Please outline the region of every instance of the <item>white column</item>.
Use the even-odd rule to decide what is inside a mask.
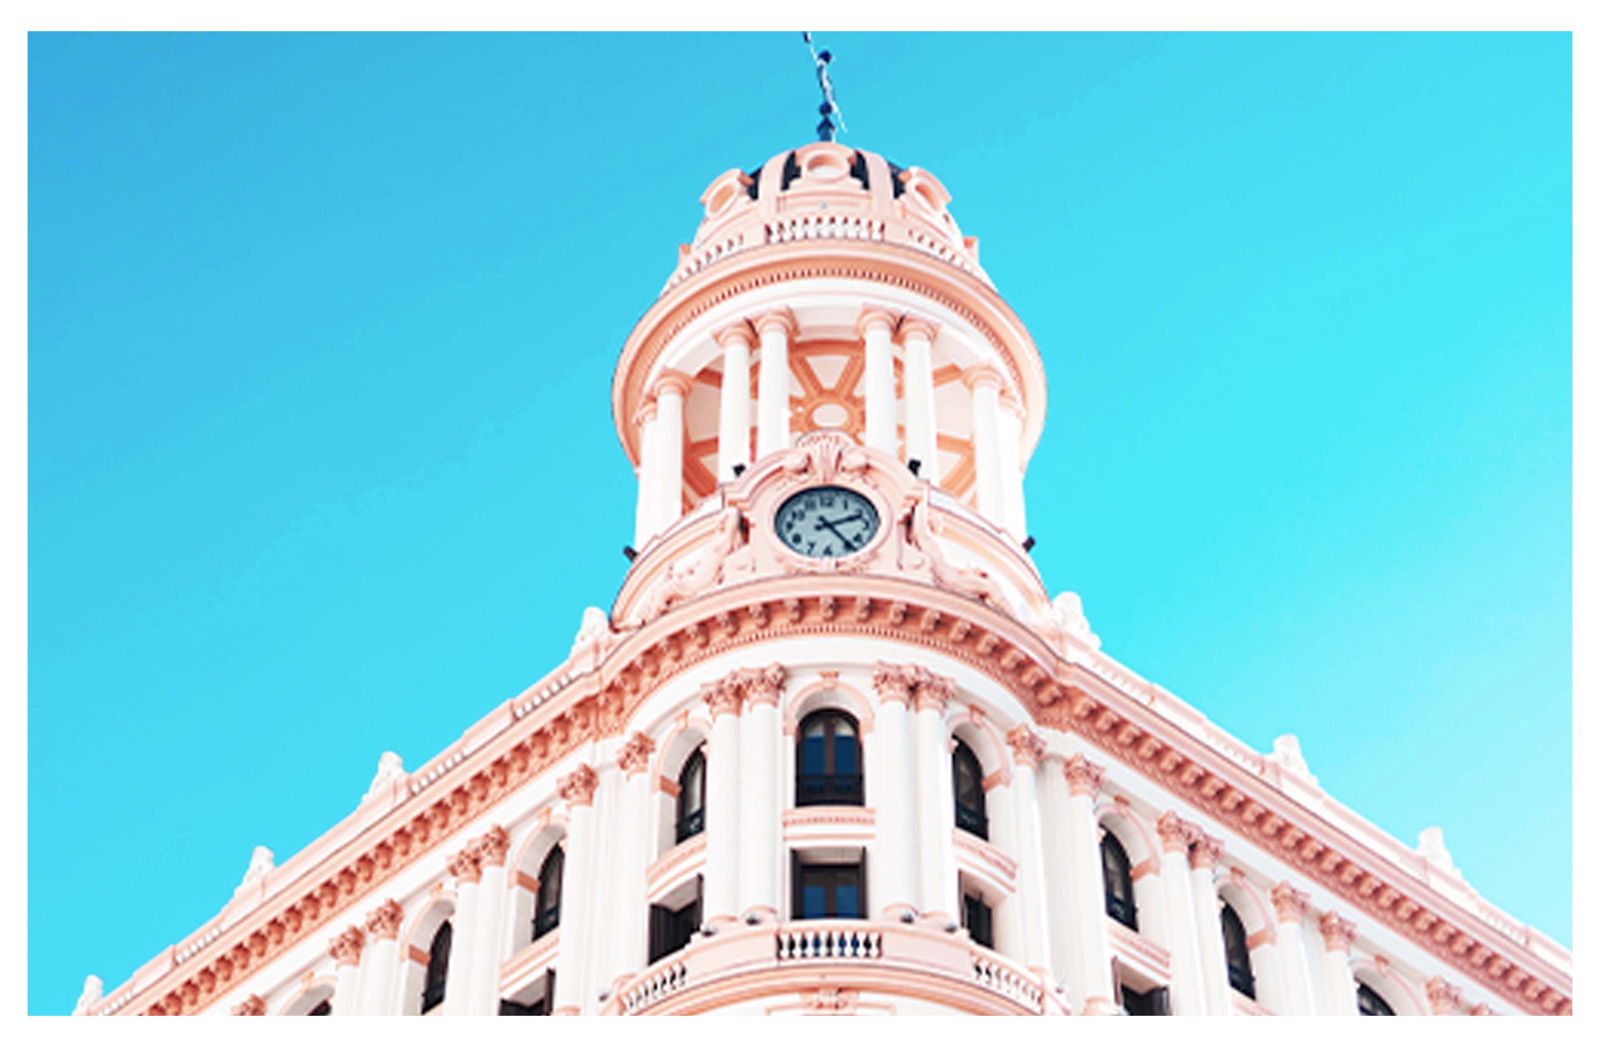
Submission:
[[[1198,947],[1194,904],[1190,883],[1188,849],[1199,833],[1197,828],[1168,811],[1156,823],[1162,846],[1161,877],[1170,941],[1172,983],[1171,987],[1172,1013],[1179,1016],[1200,1015],[1205,1013],[1205,1001]]]
[[[331,1014],[335,1016],[347,1016],[359,1014],[361,992],[360,963],[366,936],[359,927],[349,926],[329,943],[328,952],[336,964],[336,982],[331,1004]]]
[[[508,895],[505,863],[510,843],[509,836],[503,827],[496,825],[471,845],[479,864],[480,876],[477,892],[477,914],[474,921],[475,939],[472,953],[473,965],[468,984],[470,988],[465,1013],[470,1015],[491,1016],[498,1013],[501,962],[506,919],[505,914]]]
[[[1071,950],[1072,927],[1067,826],[1069,800],[1059,761],[1051,760],[1037,771],[1038,804],[1045,879],[1050,886],[1046,899],[1046,929],[1051,959],[1052,982],[1066,985],[1071,980],[1066,967]]]
[[[638,433],[640,462],[639,466],[634,545],[636,549],[642,549],[657,530],[655,512],[659,500],[655,491],[660,485],[660,455],[656,437],[658,410],[653,396],[641,405],[634,418]]]
[[[916,678],[912,667],[879,663],[872,680],[879,701],[874,724],[875,751],[867,769],[873,779],[873,803],[876,813],[876,843],[869,864],[868,898],[873,911],[885,919],[898,919],[902,912],[916,910],[917,888],[916,859],[938,843],[930,840],[918,849],[915,838],[917,821],[912,761],[911,730],[909,707]]]
[[[957,920],[960,909],[953,840],[954,824],[954,799],[951,748],[944,717],[946,703],[955,695],[953,681],[929,674],[916,686],[914,724],[915,735],[920,883],[920,908],[924,916],[937,915],[949,920]]]
[[[601,975],[601,982],[612,987],[617,980],[646,967],[648,958],[648,918],[646,867],[650,857],[647,845],[651,835],[644,828],[651,825],[653,792],[649,770],[655,744],[646,734],[635,732],[621,748],[618,755],[618,765],[624,776],[620,820],[614,827],[618,858],[614,871],[615,893],[609,903],[618,913],[612,924],[613,939],[610,961]]]
[[[1030,969],[1042,972],[1050,971],[1047,911],[1047,893],[1037,791],[1036,770],[1045,752],[1044,742],[1025,726],[1020,725],[1008,732],[1007,739],[1014,757],[1012,788],[1017,846],[1014,853],[1018,862],[1019,892],[1023,925],[1022,943],[1024,961]]]
[[[568,806],[568,830],[566,839],[562,895],[560,899],[560,936],[556,966],[557,975],[553,1015],[575,1015],[584,1013],[589,999],[585,975],[588,956],[594,945],[585,932],[591,925],[590,886],[598,872],[592,857],[596,846],[594,799],[599,777],[593,767],[582,763],[575,771],[561,778],[558,783],[559,793]]]
[[[1075,753],[1064,763],[1063,774],[1069,792],[1065,830],[1068,863],[1066,884],[1068,920],[1071,930],[1071,945],[1066,951],[1065,973],[1073,1010],[1079,1014],[1107,1014],[1116,1012],[1115,991],[1111,976],[1111,956],[1106,927],[1105,894],[1099,847],[1099,826],[1094,811],[1094,800],[1104,780],[1104,768]]]
[[[653,515],[654,533],[664,531],[680,518],[683,506],[684,432],[684,402],[692,386],[692,379],[676,371],[667,371],[657,381],[655,388],[658,416],[655,428],[659,453],[655,497],[657,501]]]
[[[908,460],[916,457],[921,463],[919,477],[937,485],[939,462],[931,345],[936,329],[931,323],[917,318],[908,318],[902,322],[900,331],[905,361],[904,375],[906,406],[906,452]]]
[[[755,917],[763,921],[775,921],[778,914],[781,805],[777,762],[761,755],[774,753],[778,730],[778,706],[786,672],[779,664],[741,673],[745,703],[739,720],[739,893],[738,910],[742,918]]]
[[[1220,917],[1220,901],[1216,885],[1216,864],[1223,851],[1221,840],[1200,833],[1190,851],[1191,890],[1194,902],[1194,915],[1206,1013],[1225,1016],[1231,1014],[1231,999]]]
[[[1019,543],[1027,537],[1027,527],[1023,493],[1023,473],[1021,465],[1021,447],[1023,423],[1021,402],[1008,392],[1001,399],[1000,422],[1000,469],[1002,481],[1002,498],[1008,530]]]
[[[722,924],[732,923],[738,916],[740,863],[739,850],[740,809],[743,798],[740,794],[740,712],[743,691],[735,673],[704,686],[703,695],[711,715],[711,736],[707,747],[705,832],[706,838],[706,859],[704,875],[704,922]]]
[[[790,407],[789,396],[790,374],[788,359],[789,342],[796,329],[795,321],[787,309],[762,316],[756,321],[761,347],[758,399],[758,458],[789,446],[789,423]]]
[[[892,346],[891,340],[895,319],[888,311],[877,307],[865,308],[857,322],[857,333],[864,341],[865,442],[867,446],[893,454],[897,452]]]
[[[403,920],[403,910],[392,897],[367,915],[365,922],[367,941],[361,963],[361,978],[362,988],[358,1013],[370,1016],[390,1016],[401,1014],[395,986],[401,963],[397,939]]]
[[[1001,380],[997,371],[986,365],[972,368],[963,376],[972,393],[973,420],[973,435],[976,464],[977,509],[996,526],[1006,526],[1005,508],[1001,481],[999,403]]]
[[[456,904],[451,918],[452,932],[444,999],[440,1005],[441,1013],[447,1016],[467,1015],[474,971],[474,952],[477,947],[477,898],[481,870],[471,843],[451,857],[447,867],[456,882]]]
[[[1280,882],[1272,889],[1271,898],[1277,921],[1277,943],[1283,978],[1285,1001],[1284,1013],[1299,1016],[1308,1016],[1315,1013],[1312,991],[1311,972],[1305,942],[1303,922],[1308,910],[1308,895],[1291,887],[1287,882]]]
[[[732,480],[736,465],[748,465],[750,461],[750,335],[747,325],[741,322],[719,332],[715,337],[723,352],[723,366],[719,400],[718,479],[724,481]]]
[[[985,790],[985,802],[991,842],[1002,851],[1015,856],[1020,852],[1017,807],[1013,786],[1014,778],[1009,772],[988,776],[991,785]],[[1023,959],[1026,954],[1024,901],[1020,889],[993,912],[995,946],[1004,953]],[[958,894],[965,894],[960,889],[959,872],[957,878]]]
[[[1320,965],[1324,988],[1322,997],[1325,1002],[1323,1013],[1330,1015],[1355,1015],[1359,1013],[1355,979],[1350,969],[1350,952],[1355,933],[1354,923],[1331,912],[1322,914],[1318,924],[1323,943]]]

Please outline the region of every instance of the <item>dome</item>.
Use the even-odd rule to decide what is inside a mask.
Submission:
[[[732,168],[715,178],[700,197],[705,212],[691,244],[680,247],[680,264],[666,285],[667,289],[733,255],[774,244],[833,239],[871,242],[930,254],[990,285],[988,278],[979,265],[977,239],[963,236],[948,208],[950,194],[932,174],[918,167],[901,168],[880,155],[834,142],[817,142],[776,155],[750,172]]]

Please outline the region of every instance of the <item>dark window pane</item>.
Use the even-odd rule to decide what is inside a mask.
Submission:
[[[1383,997],[1364,983],[1358,983],[1357,997],[1359,1014],[1365,1016],[1394,1016],[1395,1012]]]
[[[331,1016],[331,1000],[324,999],[306,1013],[309,1016]]]
[[[796,805],[844,804],[859,805],[863,803],[861,763],[854,719],[837,710],[821,710],[806,717],[800,726],[796,763],[797,768]]]
[[[436,931],[430,944],[428,965],[426,969],[421,1007],[421,1013],[427,1013],[443,1001],[448,975],[448,969],[453,931],[451,921],[445,921]]]
[[[1230,985],[1242,994],[1253,999],[1256,993],[1246,933],[1241,920],[1231,905],[1225,904],[1220,912]]]
[[[1131,873],[1131,863],[1124,848],[1114,834],[1105,831],[1101,839],[1101,855],[1106,904],[1106,912],[1114,919],[1133,930],[1138,928]]]
[[[561,898],[564,874],[564,851],[559,845],[552,849],[541,866],[538,878],[539,882],[534,921],[533,936],[535,940],[559,926]]]

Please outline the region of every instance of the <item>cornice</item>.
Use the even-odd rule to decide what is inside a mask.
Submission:
[[[152,1014],[194,1013],[428,853],[466,824],[591,740],[621,735],[634,711],[663,683],[717,655],[776,638],[836,635],[874,636],[944,654],[989,676],[1024,702],[1038,725],[1078,734],[1492,991],[1551,1014],[1571,1013],[1570,977],[1528,953],[1526,948],[1177,725],[1161,717],[1083,666],[1068,661],[1021,623],[971,598],[901,579],[874,577],[866,598],[860,576],[793,576],[727,587],[672,609],[618,643],[596,669],[569,677],[566,686],[434,779],[432,784],[382,818],[129,1000],[121,1011]],[[849,599],[852,614],[833,613],[840,601]]]

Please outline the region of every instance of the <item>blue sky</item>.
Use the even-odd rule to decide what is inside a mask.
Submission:
[[[799,35],[159,34],[32,35],[29,39],[29,1006],[34,1013],[67,1011],[91,971],[113,985],[224,905],[258,843],[285,859],[354,807],[385,748],[415,767],[564,657],[585,605],[608,606],[624,574],[634,483],[609,419],[608,382],[620,346],[693,233],[705,184],[812,138],[816,89]],[[1566,942],[1571,940],[1571,39],[1563,34],[824,34],[852,143],[937,174],[996,284],[1035,335],[1051,382],[1050,413],[1026,483],[1035,557],[1052,591],[1077,590],[1108,651],[1260,750],[1293,731],[1325,788],[1405,842],[1438,823],[1461,869],[1488,898]]]

